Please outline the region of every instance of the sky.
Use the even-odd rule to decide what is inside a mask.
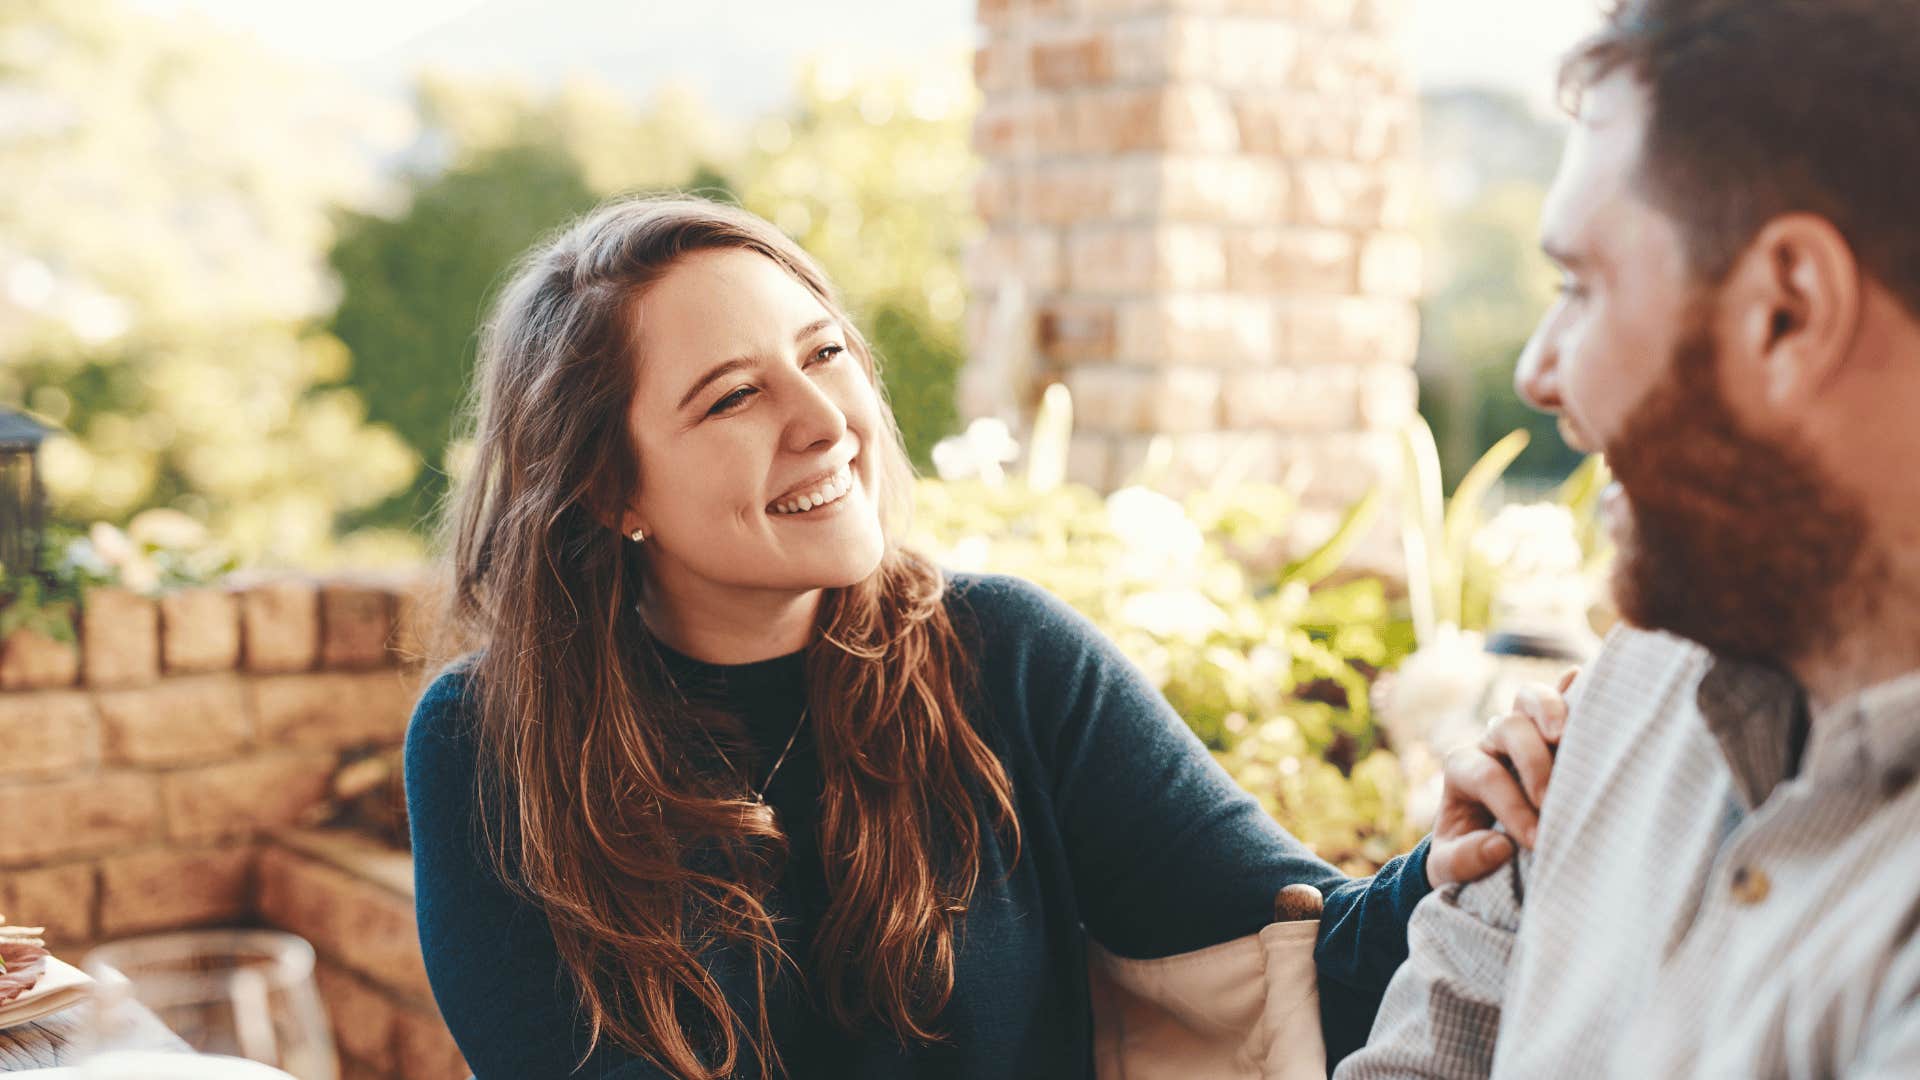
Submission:
[[[422,64],[520,73],[544,82],[581,69],[640,96],[668,81],[691,85],[718,108],[745,116],[775,107],[792,87],[796,63],[804,57],[844,51],[848,28],[857,26],[860,51],[887,59],[907,59],[963,49],[974,38],[974,0],[708,0],[329,0],[325,5],[255,0],[133,0],[138,7],[171,15],[198,16],[300,59],[346,69],[374,88],[399,92]],[[1415,0],[1405,39],[1424,86],[1490,85],[1515,91],[1541,105],[1549,103],[1555,58],[1596,22],[1594,0]]]

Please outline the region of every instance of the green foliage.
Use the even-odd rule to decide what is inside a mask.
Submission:
[[[57,520],[125,520],[145,507],[175,506],[207,522],[252,562],[311,562],[323,558],[335,541],[335,514],[379,502],[410,479],[416,462],[390,432],[369,424],[354,395],[314,391],[338,376],[345,354],[337,341],[310,328],[329,300],[321,255],[330,239],[330,207],[367,199],[377,180],[367,149],[405,129],[406,121],[319,73],[292,69],[246,43],[150,17],[106,0],[23,0],[0,6],[4,92],[20,125],[0,145],[0,271],[14,300],[0,326],[0,400],[30,407],[71,434],[45,444],[42,465]]]
[[[927,481],[917,488],[916,542],[948,565],[1013,574],[1037,582],[1090,618],[1159,687],[1175,710],[1265,807],[1325,857],[1355,869],[1368,869],[1412,844],[1395,758],[1384,748],[1368,702],[1373,675],[1398,663],[1412,647],[1411,627],[1393,612],[1384,581],[1365,576],[1329,585],[1341,555],[1379,508],[1374,496],[1354,508],[1342,530],[1320,550],[1275,575],[1253,574],[1230,552],[1264,546],[1282,536],[1292,501],[1284,491],[1251,486],[1200,492],[1182,504],[1143,489],[1128,489],[1106,499],[1077,484],[1038,490],[1024,482]]]
[[[534,238],[591,207],[596,201],[576,162],[538,147],[519,145],[487,150],[473,160],[418,185],[407,213],[395,220],[367,214],[346,215],[329,261],[343,284],[343,295],[330,328],[354,355],[347,381],[365,400],[369,419],[395,430],[424,462],[443,465],[458,405],[473,363],[477,326],[492,292],[513,260]],[[445,491],[445,473],[440,468],[421,471],[410,490],[356,516],[361,523],[409,527],[426,515]]]

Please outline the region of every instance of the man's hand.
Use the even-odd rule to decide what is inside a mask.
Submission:
[[[1520,689],[1509,713],[1492,721],[1478,746],[1452,753],[1444,765],[1444,790],[1426,866],[1432,886],[1478,880],[1502,866],[1517,853],[1516,843],[1531,848],[1536,840],[1539,808],[1544,802],[1555,751],[1566,725],[1567,708],[1564,696],[1578,674],[1578,668],[1566,672],[1556,687],[1534,684]],[[1505,832],[1491,828],[1497,820]]]

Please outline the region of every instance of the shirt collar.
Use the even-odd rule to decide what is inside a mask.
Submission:
[[[1761,804],[1781,782],[1801,772],[1818,782],[1878,782],[1890,793],[1908,786],[1920,770],[1920,671],[1873,686],[1810,719],[1805,692],[1793,678],[1776,668],[1715,656],[1698,686],[1697,703],[1704,721],[1725,755],[1739,795],[1749,810]]]
[[[1822,710],[1815,720],[1808,753],[1808,768],[1814,775],[1873,779],[1895,792],[1911,783],[1920,767],[1920,672],[1913,672],[1868,688],[1830,708]]]
[[[1697,705],[1708,729],[1719,744],[1731,771],[1738,795],[1748,810],[1758,807],[1781,782],[1797,771],[1808,728],[1805,693],[1791,677],[1772,667],[1715,656],[1697,689]]]

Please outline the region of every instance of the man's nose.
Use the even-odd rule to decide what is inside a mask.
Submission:
[[[1516,366],[1514,381],[1516,392],[1521,399],[1537,410],[1549,413],[1559,413],[1562,406],[1557,355],[1547,328],[1544,324],[1527,343]]]

